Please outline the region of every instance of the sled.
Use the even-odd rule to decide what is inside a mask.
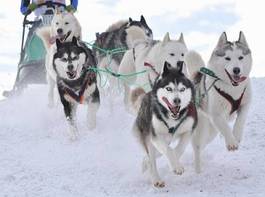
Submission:
[[[41,27],[50,25],[55,11],[55,7],[58,6],[65,7],[65,5],[63,4],[52,2],[48,2],[37,5],[38,8],[42,6],[48,6],[44,14],[42,14],[39,20],[32,21],[28,20],[28,16],[32,13],[30,11],[24,16],[21,46],[20,55],[15,82],[12,90],[3,92],[3,96],[8,97],[18,95],[22,92],[24,88],[31,84],[46,84],[46,76],[45,61],[46,51],[44,45],[42,41],[36,34],[36,30]],[[25,40],[26,29],[28,29],[28,33],[26,41]]]

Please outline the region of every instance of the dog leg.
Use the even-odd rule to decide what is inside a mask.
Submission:
[[[184,173],[184,167],[180,164],[179,160],[182,154],[184,153],[185,149],[189,142],[191,137],[191,132],[186,132],[182,134],[181,133],[180,139],[178,143],[178,144],[175,149],[176,159],[176,174],[179,174],[180,175]]]
[[[156,162],[156,150],[154,146],[150,143],[148,147],[148,151],[149,149],[147,160],[148,158],[147,165],[148,163],[148,168],[151,180],[154,187],[156,187],[160,188],[165,187],[165,182],[161,180],[161,179],[158,173]]]
[[[216,125],[218,129],[224,137],[225,138],[226,146],[229,152],[230,151],[234,151],[238,149],[238,143],[235,138],[226,120],[221,116],[215,116],[213,119],[213,120]]]
[[[48,107],[53,108],[55,104],[54,101],[55,103],[54,99],[54,96],[55,82],[49,75],[48,73],[47,75],[47,80],[49,89],[48,90]]]
[[[78,131],[76,123],[76,110],[77,106],[76,104],[72,104],[66,101],[63,102],[64,110],[68,124],[69,130],[70,140],[73,141],[77,140],[78,136]]]
[[[156,135],[158,136],[153,136],[151,137],[151,141],[155,148],[168,159],[170,168],[174,173],[178,174],[179,168],[179,164],[176,162],[177,160],[174,150],[171,148],[169,146],[163,139],[163,136]]]
[[[88,129],[91,130],[92,130],[96,128],[96,117],[99,106],[99,102],[90,102],[88,105],[87,117],[88,123]]]
[[[237,118],[234,125],[233,130],[233,134],[238,143],[240,143],[242,139],[242,135],[244,126],[246,121],[247,115],[247,114],[249,107],[248,105],[245,105],[241,107],[238,112]]]

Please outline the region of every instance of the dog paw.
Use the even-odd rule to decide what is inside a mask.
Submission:
[[[96,124],[89,124],[87,127],[89,131],[94,130],[96,128]]]
[[[178,175],[182,175],[184,172],[184,167],[180,165],[177,165],[173,171],[174,173]]]
[[[153,182],[153,186],[157,188],[161,188],[165,187],[165,182],[160,180],[159,181],[155,181]]]
[[[52,109],[53,108],[55,107],[55,103],[53,101],[49,101],[48,104],[48,108]]]
[[[228,151],[234,151],[238,150],[238,141],[237,143],[236,139],[232,139],[234,140],[231,140],[227,143],[226,144]]]

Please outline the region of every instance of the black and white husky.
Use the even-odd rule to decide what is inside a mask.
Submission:
[[[169,63],[165,62],[161,75],[156,79],[151,92],[144,94],[144,90],[139,88],[134,90],[130,98],[133,105],[139,99],[141,100],[141,104],[139,108],[137,117],[133,127],[133,130],[139,140],[145,151],[146,156],[144,159],[143,166],[145,170],[148,170],[152,184],[156,187],[164,187],[165,183],[161,179],[158,173],[156,165],[156,160],[158,153],[164,155],[168,160],[171,170],[175,173],[181,175],[184,171],[184,167],[180,164],[179,159],[190,139],[192,132],[196,126],[197,122],[197,113],[195,105],[195,95],[194,88],[191,81],[183,75],[182,68],[183,65],[179,65],[177,68],[173,68]],[[171,148],[172,143],[179,138],[178,144],[175,148]]]
[[[251,98],[251,85],[249,76],[252,65],[252,55],[243,32],[240,32],[238,41],[232,42],[228,41],[227,38],[225,31],[220,37],[217,45],[212,54],[207,67],[213,71],[220,79],[214,84],[215,78],[208,76],[202,76],[198,71],[200,67],[204,66],[204,62],[198,53],[194,52],[189,52],[186,57],[185,61],[192,77],[195,78],[198,84],[198,91],[205,95],[200,104],[202,110],[208,114],[208,118],[199,115],[198,125],[194,133],[193,141],[193,145],[195,153],[195,165],[197,173],[201,171],[201,152],[205,146],[215,138],[219,130],[224,137],[226,146],[229,151],[233,151],[237,150],[242,139],[243,130],[246,120]],[[230,125],[230,121],[235,121],[231,129]],[[205,92],[206,88],[210,91]]]
[[[96,65],[96,60],[93,55],[91,50],[80,45],[74,36],[72,42],[66,42],[62,43],[57,39],[56,41],[57,49],[53,57],[53,66],[57,76],[57,85],[62,104],[63,104],[64,110],[69,126],[70,136],[72,140],[76,139],[78,135],[77,127],[75,119],[76,108],[78,103],[82,104],[84,103],[88,104],[88,108],[87,117],[89,126],[87,128],[92,129],[96,127],[96,115],[99,105],[100,101],[99,92],[97,86],[96,73],[88,69]]]

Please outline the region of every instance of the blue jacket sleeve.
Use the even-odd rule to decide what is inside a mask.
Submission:
[[[30,0],[21,0],[21,4],[20,9],[21,13],[24,14],[27,12],[28,8],[27,8],[30,3]]]
[[[78,0],[71,0],[71,4],[75,9],[76,10],[77,10],[78,2]]]

